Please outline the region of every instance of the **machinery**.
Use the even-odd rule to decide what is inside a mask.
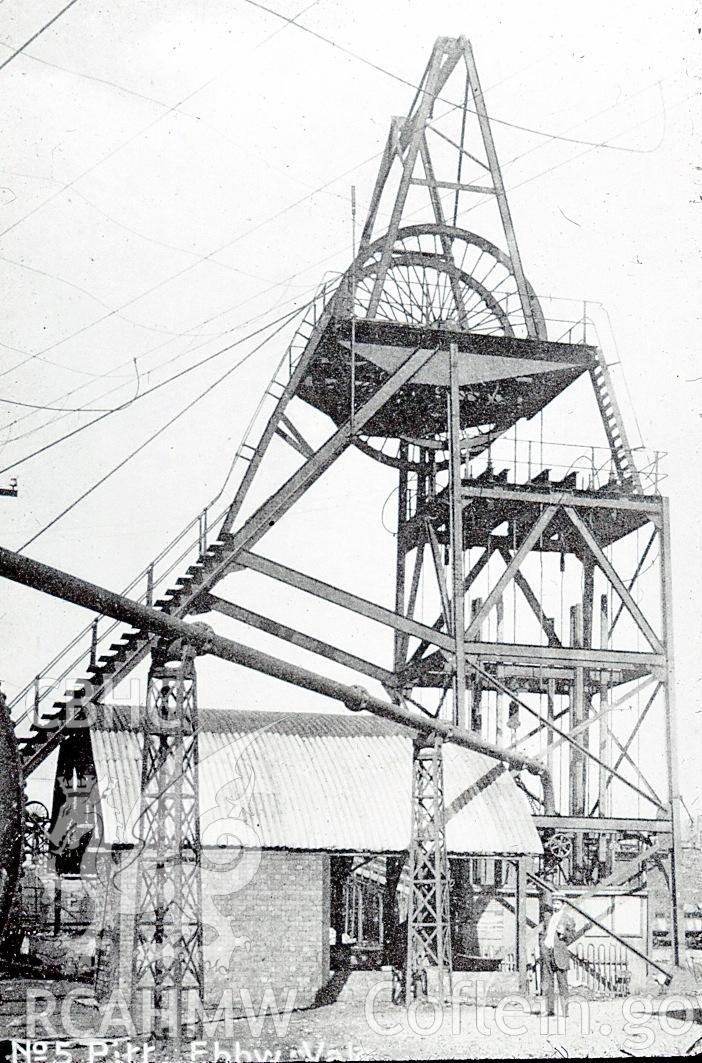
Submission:
[[[2,550],[0,574],[94,609],[97,617],[16,697],[13,706],[22,771],[30,774],[56,747],[88,704],[103,698],[153,651],[156,636],[189,645],[407,724],[422,733],[470,745],[531,774],[524,781],[546,849],[539,886],[624,887],[652,862],[666,864],[674,964],[680,962],[684,944],[677,877],[679,839],[667,501],[659,493],[658,464],[628,439],[603,351],[593,343],[586,307],[567,320],[549,321],[524,269],[473,52],[467,39],[438,38],[407,117],[393,120],[354,261],[343,275],[323,285],[284,355],[235,456],[231,494],[222,513],[201,512],[118,596]],[[395,602],[392,609],[284,563],[257,549],[271,529],[352,449],[392,471],[396,484]],[[451,973],[446,944],[440,748],[416,742],[414,786],[418,802],[431,793],[432,815],[415,806],[411,884],[420,910],[431,907],[430,930],[410,913],[407,960],[411,971],[422,948]],[[356,620],[382,626],[392,660],[369,661],[348,650],[332,630],[324,640],[217,593],[220,582],[241,572],[341,609]],[[385,699],[188,625],[184,618],[219,613],[383,685]],[[592,408],[601,443],[575,448],[570,440],[544,440],[543,424],[571,388]],[[0,856],[8,885],[15,875],[20,766],[12,780],[3,779],[11,823]],[[461,227],[464,215],[483,202],[492,206],[495,241]],[[658,579],[654,606],[636,596],[637,586],[655,562]],[[652,766],[636,758],[641,738],[666,754]],[[282,480],[275,461],[282,448],[296,465]],[[44,678],[59,674],[67,689],[59,700]],[[276,484],[259,503],[250,500],[269,474]],[[419,594],[425,573],[432,579],[433,596]],[[1,738],[10,750],[14,739],[7,725]],[[386,232],[376,233],[381,215],[390,217]],[[434,866],[431,888],[420,876]]]

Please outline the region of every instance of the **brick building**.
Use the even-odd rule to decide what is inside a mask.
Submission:
[[[311,1005],[328,980],[343,943],[364,946],[380,960],[403,906],[403,859],[410,837],[412,735],[407,730],[363,714],[318,714],[203,710],[200,715],[200,824],[203,849],[203,917],[207,995],[214,1000],[224,987],[244,986],[255,1002],[269,989],[282,1001],[293,991],[297,1007]],[[64,892],[77,889],[90,892],[90,916],[70,932],[95,944],[103,980],[129,988],[137,862],[133,843],[138,836],[140,769],[139,709],[104,706],[92,727],[75,733],[61,746],[51,824],[57,876]],[[448,745],[444,749],[448,845],[452,866],[455,942],[458,953],[506,956],[514,951],[514,908],[510,900],[509,867],[542,851],[527,799],[504,766],[476,752]],[[350,882],[373,883],[376,908],[360,924],[349,908]],[[477,904],[476,867],[499,868],[496,892]]]

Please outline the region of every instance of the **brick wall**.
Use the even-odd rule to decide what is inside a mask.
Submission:
[[[277,851],[262,852],[258,867],[242,868],[241,883],[230,889],[227,875],[214,871],[203,870],[203,921],[205,925],[205,956],[209,999],[228,987],[247,989],[255,1002],[270,988],[281,1004],[293,990],[297,1007],[309,1006],[329,976],[329,863],[327,854]]]
[[[265,994],[273,993],[281,1008],[289,998],[296,1008],[310,1006],[329,977],[329,859],[327,854],[283,851],[250,852],[237,861],[229,850],[207,851],[203,855],[202,886],[206,1005],[217,1006],[223,991],[232,992],[236,1010],[242,988],[256,1007]],[[104,997],[118,983],[125,1000],[130,997],[136,863],[121,853],[122,868],[112,879],[105,930],[106,945],[99,966],[99,994]]]

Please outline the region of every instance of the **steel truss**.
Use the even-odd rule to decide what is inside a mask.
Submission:
[[[439,38],[436,42],[409,115],[393,120],[376,181],[360,243],[359,259],[363,260],[370,247],[381,201],[395,163],[399,162],[400,176],[387,233],[383,236],[378,268],[374,278],[367,316],[374,317],[380,307],[386,278],[410,189],[413,185],[427,189],[435,222],[442,226],[447,223],[441,192],[447,189],[454,192],[454,227],[457,219],[461,193],[494,196],[498,207],[527,333],[534,338],[540,333],[540,321],[523,268],[508,201],[472,48],[468,39],[461,37],[457,39]],[[432,135],[442,135],[432,123],[435,108],[450,77],[462,62],[465,68],[462,144],[453,146],[458,150],[456,180],[448,181],[437,175],[429,142]],[[471,105],[478,120],[484,155],[483,159],[475,159],[465,148],[465,118]],[[481,167],[489,183],[477,185],[461,179],[466,156]],[[450,236],[441,236],[442,252],[448,260],[452,255]],[[452,287],[460,318],[465,312],[454,278]],[[424,171],[420,177],[418,161]]]
[[[452,987],[452,960],[449,895],[449,874],[445,826],[442,741],[437,735],[432,740],[422,736],[415,740],[413,748],[412,825],[409,868],[408,938],[405,995],[407,1004],[414,997],[428,994],[428,967],[436,967],[438,974],[438,999],[450,999]]]
[[[466,39],[438,39],[408,117],[393,120],[355,261],[332,292],[325,288],[266,390],[271,413],[253,423],[238,451],[231,503],[220,522],[201,532],[199,559],[155,606],[175,619],[205,613],[222,614],[381,683],[399,710],[411,704],[465,727],[509,757],[533,752],[547,769],[564,763],[568,782],[554,809],[532,794],[553,880],[582,888],[595,876],[602,889],[618,872],[616,847],[623,834],[634,834],[643,855],[654,833],[670,865],[673,959],[679,963],[684,946],[677,876],[679,838],[671,603],[670,538],[667,500],[644,492],[602,353],[584,342],[551,342],[537,297],[525,276],[472,50]],[[259,541],[351,447],[396,471],[399,489],[394,607],[377,603],[257,552]],[[526,483],[493,466],[492,448],[516,422],[533,417],[581,375],[589,375],[611,456],[610,482],[583,488],[571,472],[559,480],[536,462]],[[214,592],[225,577],[246,570],[380,625],[392,640],[392,660],[377,664],[338,644],[330,632],[323,640]],[[62,739],[69,712],[99,698],[149,655],[150,631],[136,625],[104,655],[92,644],[87,675],[24,744],[25,771],[33,770]],[[528,570],[534,558],[557,575],[560,567],[580,565],[580,592],[563,624]],[[487,196],[495,203],[507,250],[456,226],[467,199]],[[297,470],[246,516],[251,486],[282,442],[296,456]],[[666,764],[664,787],[654,785],[636,755],[637,736],[655,721],[662,725]],[[652,542],[658,546],[660,578],[658,615],[635,596]],[[613,713],[632,686],[645,691],[644,704],[628,734],[620,733]],[[633,575],[618,566],[615,550],[641,532],[647,537]],[[301,414],[307,404],[327,415],[334,427],[319,443]],[[440,608],[435,615],[422,615],[420,590],[426,569],[432,572]],[[460,125],[454,137],[443,132],[437,108],[453,103],[462,88],[463,107],[453,107]],[[406,226],[410,197],[426,193],[430,221]],[[504,602],[515,587],[522,605],[509,638]],[[382,203],[391,215],[387,234],[375,235]],[[643,803],[641,815],[620,807],[626,794]],[[464,179],[467,165],[480,167],[481,183]],[[504,358],[514,359],[514,374],[504,374]],[[437,694],[431,709],[417,699]]]
[[[161,642],[152,655],[143,732],[143,748],[134,937],[132,964],[132,1012],[148,1028],[150,1014],[153,1018],[153,1034],[159,1040],[167,1037],[179,1046],[185,1026],[195,1038],[201,1032],[204,986],[202,923],[201,852],[199,818],[199,772],[197,695],[194,650],[186,644]]]
[[[552,771],[559,760],[568,777],[567,794],[561,795],[558,818],[539,817],[553,875],[561,888],[597,882],[600,892],[607,889],[617,868],[619,839],[635,837],[645,857],[628,878],[632,880],[664,857],[669,867],[671,941],[674,963],[682,961],[684,941],[677,871],[679,856],[679,812],[671,616],[670,535],[667,499],[640,496],[634,491],[615,502],[642,540],[631,577],[624,578],[609,555],[616,551],[618,536],[611,542],[611,522],[600,518],[612,501],[561,492],[527,492],[493,483],[483,488],[469,485],[462,490],[467,507],[491,506],[483,531],[485,545],[465,580],[468,596],[492,559],[496,573],[488,583],[484,597],[471,599],[471,620],[466,627],[466,664],[473,725],[485,736],[497,737],[508,748],[534,752],[538,746]],[[523,570],[527,558],[540,555],[542,564],[557,566],[562,555],[581,566],[581,598],[572,602],[568,627],[558,630]],[[407,687],[443,687],[447,641],[425,635],[399,672]],[[500,630],[500,607],[508,588],[518,587],[524,605],[539,622],[543,641],[538,645],[507,641]],[[634,597],[636,582],[653,545],[658,547],[660,596],[645,608]],[[660,762],[645,764],[636,756],[635,741],[642,733],[665,752],[663,773]],[[617,710],[628,700],[639,707],[625,731],[617,724]],[[639,642],[637,650],[617,647],[617,628],[627,620],[630,640]],[[522,720],[511,737],[505,730],[508,705]],[[493,534],[506,512],[500,506],[511,506],[511,518],[503,536]],[[651,835],[666,839],[662,849],[647,851]],[[597,620],[594,590],[596,574],[601,588]],[[491,616],[496,637],[488,640],[483,633]],[[443,611],[434,622],[437,633],[444,627]],[[633,813],[627,795],[634,798],[640,811]],[[492,702],[490,725],[482,714]],[[445,523],[438,537],[447,542]],[[611,613],[610,600],[618,603]]]

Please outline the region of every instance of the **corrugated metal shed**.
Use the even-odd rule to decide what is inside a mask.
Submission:
[[[233,843],[264,848],[312,849],[333,851],[396,852],[407,848],[410,834],[412,733],[406,729],[364,714],[320,714],[203,710],[200,714],[200,792],[201,826],[204,845]],[[444,752],[448,847],[453,853],[500,854],[541,853],[541,846],[526,799],[502,765],[481,754],[446,744]],[[141,757],[137,731],[138,709],[105,707],[90,732],[101,800],[105,844],[133,844],[138,813]]]

